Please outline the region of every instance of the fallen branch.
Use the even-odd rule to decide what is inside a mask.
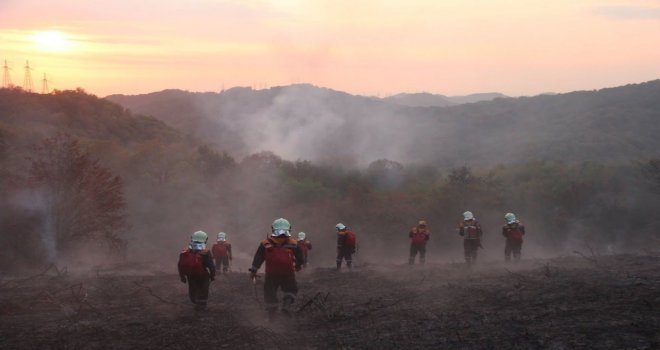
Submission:
[[[0,285],[0,289],[11,283],[23,283],[36,278],[43,276],[49,271],[55,267],[56,268],[53,264],[50,264],[45,270],[39,273],[25,278],[13,280],[10,280]]]
[[[146,289],[149,294],[153,297],[164,303],[170,304],[173,305],[178,305],[178,303],[174,302],[164,299],[153,292],[153,290],[149,287],[141,284],[136,281],[133,282],[133,283],[138,286],[144,289]]]
[[[314,296],[314,297],[311,298],[297,310],[296,309],[295,313],[299,313],[303,311],[310,305],[314,304],[316,299],[321,295],[321,292],[317,292]]]
[[[596,259],[593,255],[593,251],[591,257],[587,256],[581,252],[576,250],[572,252],[576,253],[575,254],[579,255],[585,259],[595,264],[596,265],[598,265],[598,261]]]

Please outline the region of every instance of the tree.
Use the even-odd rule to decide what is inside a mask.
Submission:
[[[387,190],[393,190],[398,187],[403,179],[404,167],[400,163],[386,159],[379,159],[369,164],[367,171],[368,175],[375,181],[377,188]]]
[[[211,179],[216,177],[224,171],[236,166],[235,160],[225,152],[221,154],[207,145],[197,147],[197,165],[205,179]]]
[[[279,168],[283,164],[283,160],[278,156],[272,152],[268,151],[263,151],[249,155],[242,160],[241,165],[243,168],[260,171],[268,171]]]
[[[66,251],[74,245],[93,242],[107,244],[115,253],[125,249],[125,241],[120,237],[128,228],[125,213],[126,204],[124,199],[122,179],[90,157],[88,153],[82,150],[78,141],[65,134],[58,134],[57,136],[43,140],[40,144],[34,146],[34,157],[30,159],[29,179],[39,197],[43,200],[44,219],[49,225],[53,247],[57,254]]]

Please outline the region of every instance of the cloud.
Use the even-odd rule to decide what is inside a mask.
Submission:
[[[660,20],[660,7],[642,6],[634,6],[619,5],[615,6],[599,6],[594,8],[594,12],[598,15],[617,20]]]

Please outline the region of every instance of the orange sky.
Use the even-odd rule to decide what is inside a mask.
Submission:
[[[116,93],[133,94],[177,88],[193,91],[219,91],[222,87],[247,86],[259,88],[296,83],[309,83],[352,93],[384,96],[400,92],[427,92],[455,95],[483,92],[499,92],[512,96],[602,88],[660,79],[660,0],[525,0],[515,1],[457,0],[399,1],[377,0],[110,0],[0,0],[0,60],[7,59],[14,85],[23,85],[25,60],[30,60],[35,91],[41,91],[42,74],[47,73],[50,87],[61,89],[82,88],[100,96]]]

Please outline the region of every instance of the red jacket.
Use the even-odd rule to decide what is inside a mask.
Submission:
[[[231,260],[232,260],[232,253],[231,244],[225,241],[223,242],[218,242],[213,245],[212,250],[213,257],[214,259],[218,259],[222,258],[226,256]]]
[[[411,245],[416,246],[425,246],[427,242],[430,238],[430,231],[429,231],[425,228],[421,228],[417,226],[416,226],[411,229],[409,233],[409,237],[411,240]]]
[[[300,240],[296,241],[298,242],[297,244],[301,251],[305,260],[305,262],[307,261],[308,253],[308,251],[312,249],[312,245],[311,242],[310,242],[305,239],[306,240]]]
[[[502,235],[508,239],[511,239],[522,240],[523,235],[525,234],[525,230],[524,225],[518,222],[514,222],[516,223],[508,224],[504,225],[502,229]]]
[[[288,237],[271,237],[261,242],[254,257],[250,271],[256,272],[265,261],[266,267],[266,274],[275,274],[280,275],[285,274],[293,274],[295,270],[299,270],[304,263],[304,259],[296,240]]]

